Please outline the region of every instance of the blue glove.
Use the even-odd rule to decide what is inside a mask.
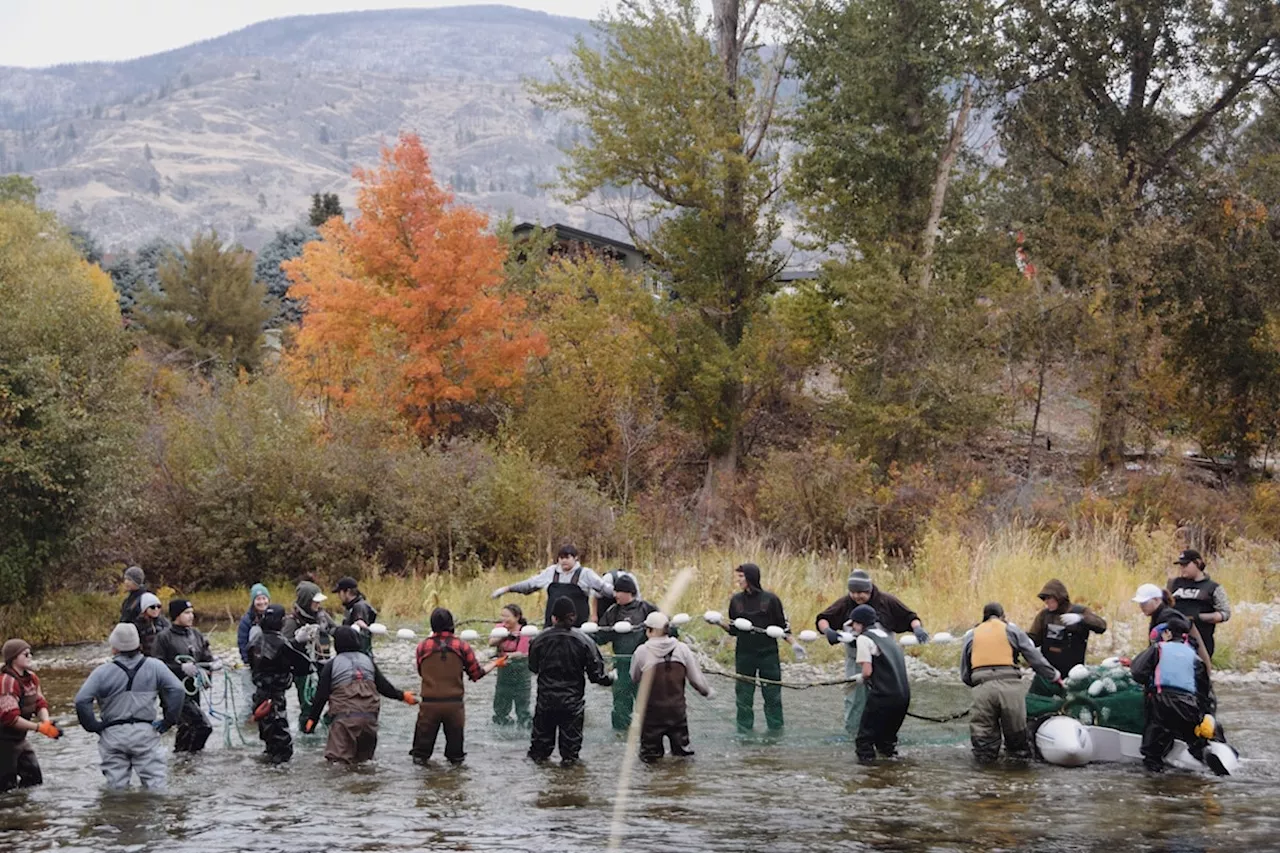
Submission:
[[[840,643],[840,636],[838,632],[832,628],[830,626],[824,630],[824,634],[829,644],[834,645]]]
[[[159,734],[163,735],[169,728],[165,723],[163,719],[152,721],[151,724],[152,728]]]
[[[915,637],[920,644],[926,644],[929,640],[929,634],[924,630],[922,626],[919,626],[912,629]]]

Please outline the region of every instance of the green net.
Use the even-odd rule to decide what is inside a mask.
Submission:
[[[1144,695],[1142,686],[1133,681],[1126,666],[1097,666],[1083,667],[1087,674],[1077,673],[1078,677],[1067,679],[1065,693],[1036,675],[1026,699],[1027,715],[1031,719],[1057,714],[1068,714],[1084,724],[1102,726],[1132,733],[1142,733],[1144,725]]]

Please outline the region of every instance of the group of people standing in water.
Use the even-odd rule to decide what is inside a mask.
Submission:
[[[445,760],[456,765],[464,760],[465,684],[498,671],[492,722],[530,727],[529,758],[547,762],[558,746],[561,765],[576,765],[582,747],[586,681],[613,688],[612,728],[630,727],[640,679],[653,671],[640,740],[641,759],[692,755],[685,700],[686,683],[707,698],[714,694],[694,655],[666,614],[641,597],[635,575],[619,570],[602,576],[580,564],[576,549],[566,544],[553,565],[525,581],[495,590],[492,597],[546,591],[544,629],[530,628],[519,605],[507,601],[488,639],[496,654],[484,664],[457,631],[452,612],[438,607],[430,615],[430,635],[415,648],[418,693],[392,685],[374,661],[372,640],[378,614],[351,577],[333,587],[346,612],[340,625],[323,608],[328,597],[310,580],[298,584],[290,611],[272,602],[267,587],[255,583],[237,633],[239,652],[254,687],[251,705],[267,760],[280,764],[292,758],[293,741],[288,714],[291,693],[297,703],[297,732],[310,735],[322,721],[329,731],[324,757],[336,763],[359,763],[375,755],[381,698],[419,707],[410,754],[416,762],[428,762],[443,731]],[[91,673],[74,699],[81,728],[98,735],[103,775],[112,789],[128,787],[135,773],[145,788],[163,787],[167,768],[159,738],[176,726],[175,752],[200,752],[213,729],[199,696],[221,664],[195,625],[192,602],[174,597],[163,616],[160,599],[147,590],[141,568],[125,571],[126,598],[109,640],[112,658]],[[1044,604],[1027,633],[1008,621],[999,603],[985,606],[980,624],[963,637],[961,679],[974,690],[969,729],[975,756],[982,761],[1029,752],[1021,661],[1049,683],[1058,683],[1086,658],[1088,634],[1106,631],[1106,620],[1071,599],[1063,583],[1051,579],[1038,595]],[[1148,690],[1142,752],[1148,768],[1158,770],[1176,738],[1192,743],[1221,734],[1205,727],[1214,704],[1209,676],[1215,626],[1231,617],[1225,591],[1204,573],[1204,561],[1196,551],[1184,551],[1167,590],[1145,583],[1133,599],[1151,619],[1151,646],[1133,661],[1132,676]],[[848,686],[843,715],[859,762],[892,757],[912,698],[903,641],[930,642],[920,617],[898,598],[876,587],[868,573],[857,569],[848,577],[846,593],[816,616],[815,631],[800,633],[844,645]],[[735,638],[736,726],[743,734],[754,728],[754,694],[760,687],[767,730],[778,733],[784,727],[779,639],[804,659],[778,596],[764,589],[758,565],[738,565],[727,619],[710,610],[704,618]],[[42,782],[28,732],[60,738],[33,670],[29,643],[13,638],[4,644],[0,684],[0,791]],[[608,671],[600,647],[611,644],[615,670]],[[537,694],[530,711],[531,680],[537,677]]]

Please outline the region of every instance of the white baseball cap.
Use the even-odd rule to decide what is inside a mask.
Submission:
[[[1138,587],[1135,595],[1131,601],[1141,604],[1154,600],[1163,598],[1163,591],[1159,586],[1149,583],[1145,583]]]
[[[647,615],[644,621],[645,626],[650,629],[657,630],[664,630],[668,627],[669,621],[667,616],[659,611],[654,611]]]

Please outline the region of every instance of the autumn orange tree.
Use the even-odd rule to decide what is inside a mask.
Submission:
[[[288,295],[306,306],[295,346],[286,354],[286,369],[327,405],[397,412],[409,421],[420,436],[428,437],[458,418],[461,407],[520,384],[528,357],[545,352],[546,343],[523,316],[523,300],[501,292],[505,252],[496,236],[488,231],[486,217],[468,206],[453,204],[452,194],[439,187],[432,177],[426,151],[416,134],[403,134],[394,149],[383,149],[381,166],[374,170],[357,169],[359,215],[351,225],[336,216],[320,228],[321,239],[306,245],[300,257],[283,265],[292,284]]]

